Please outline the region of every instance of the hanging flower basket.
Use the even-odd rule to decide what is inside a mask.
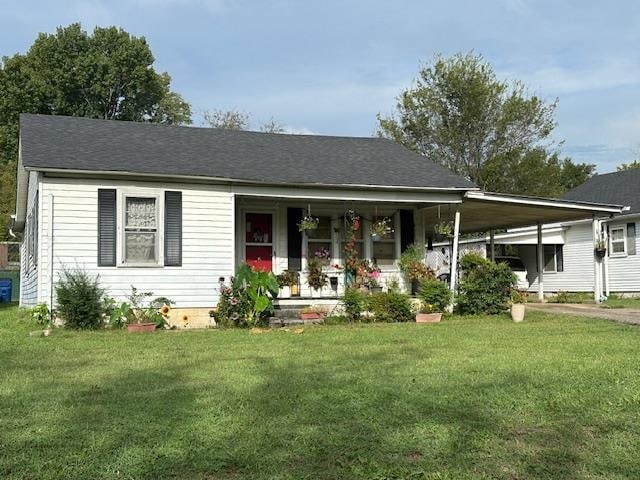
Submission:
[[[442,237],[449,238],[453,236],[453,226],[452,222],[439,222],[434,225],[434,231],[437,236]]]
[[[306,215],[298,225],[299,232],[301,232],[318,229],[319,219],[310,215]]]
[[[381,219],[376,221],[372,225],[371,230],[371,234],[374,241],[378,241],[393,232],[393,228],[391,226],[392,223],[390,217],[385,217]]]

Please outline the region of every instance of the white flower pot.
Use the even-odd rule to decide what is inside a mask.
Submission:
[[[511,316],[513,321],[517,323],[521,322],[524,320],[525,312],[525,305],[523,304],[513,304],[511,307]]]

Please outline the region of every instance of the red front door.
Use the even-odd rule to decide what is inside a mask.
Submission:
[[[273,247],[273,216],[269,213],[246,213],[245,218],[245,259],[246,263],[256,270],[267,271],[272,271]]]

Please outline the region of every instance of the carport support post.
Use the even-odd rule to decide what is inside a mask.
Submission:
[[[597,243],[600,237],[600,227],[599,222],[594,214],[592,218],[593,239],[593,243],[594,275],[594,299],[596,303],[601,303],[601,293],[600,282],[601,278],[600,269],[600,262],[599,258],[595,254],[595,250],[597,246]]]
[[[454,225],[453,240],[451,260],[450,277],[450,288],[455,295],[456,287],[458,260],[459,229],[460,225],[460,213],[459,209],[456,209],[454,220]]]
[[[544,257],[542,237],[542,226],[539,221],[537,224],[537,249],[538,281],[538,298],[540,302],[544,302],[543,269],[544,271]]]
[[[494,230],[492,227],[490,230],[490,260],[495,263],[495,247]]]

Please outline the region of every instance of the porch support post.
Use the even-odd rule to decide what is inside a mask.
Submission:
[[[542,226],[539,221],[537,224],[537,253],[538,275],[538,298],[540,302],[544,302],[544,288],[543,281],[544,259],[544,255],[542,237]]]
[[[593,249],[594,271],[594,299],[596,303],[600,303],[601,299],[601,290],[600,265],[600,261],[595,252],[595,251],[599,237],[599,223],[594,213],[592,219],[593,241]]]
[[[495,247],[494,230],[492,227],[490,230],[490,260],[495,263]]]
[[[454,225],[453,240],[451,261],[450,278],[450,287],[451,291],[455,293],[456,287],[458,260],[459,231],[460,223],[460,212],[458,208],[456,210],[454,220]]]

